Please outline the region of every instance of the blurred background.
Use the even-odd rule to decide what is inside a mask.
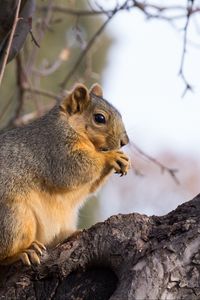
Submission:
[[[31,1],[36,7],[32,19],[32,32],[27,37],[23,47],[7,66],[0,89],[0,125],[2,130],[22,125],[43,114],[59,100],[67,89],[71,88],[76,81],[82,82],[89,86],[96,81],[102,85],[105,98],[116,106],[122,114],[130,139],[130,144],[123,149],[131,158],[132,167],[128,175],[122,178],[114,174],[98,194],[92,196],[80,212],[80,227],[87,227],[114,214],[136,212],[152,215],[162,215],[176,208],[178,204],[190,199],[200,192],[200,69],[200,1],[161,0],[157,1],[94,0],[42,1]],[[5,36],[0,30],[0,38],[1,46]]]

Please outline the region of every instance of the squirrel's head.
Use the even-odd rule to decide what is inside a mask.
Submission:
[[[118,149],[127,144],[129,141],[121,116],[117,109],[104,99],[103,98],[103,94],[101,86],[97,84],[93,85],[89,91],[83,84],[77,84],[71,92],[69,92],[68,96],[61,102],[60,107],[61,112],[65,114],[68,118],[68,122],[74,130],[78,133],[87,137],[94,144],[95,148],[102,151],[113,150]]]

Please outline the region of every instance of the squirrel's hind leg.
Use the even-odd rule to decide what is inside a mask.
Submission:
[[[39,242],[36,237],[37,229],[37,221],[35,216],[31,208],[27,205],[25,199],[17,197],[14,201],[7,201],[6,204],[2,201],[0,204],[0,215],[6,215],[6,218],[2,217],[0,220],[0,242],[1,240],[0,249],[0,264],[10,264],[20,260],[26,265],[35,264],[39,264],[42,251],[45,249],[44,245]]]
[[[6,265],[11,264],[20,260],[22,261],[24,265],[26,265],[30,266],[31,264],[38,265],[40,264],[40,258],[42,254],[43,251],[46,250],[46,247],[41,243],[37,241],[34,241],[30,246],[28,249],[23,250],[20,252],[12,256],[5,259],[1,262],[2,265]]]

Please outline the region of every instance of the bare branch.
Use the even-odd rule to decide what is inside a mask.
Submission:
[[[22,111],[24,102],[24,91],[25,79],[25,75],[23,71],[22,63],[20,54],[18,54],[15,59],[16,63],[16,69],[17,87],[17,104],[14,115],[11,118],[8,123],[7,127],[12,127],[15,121],[20,115]]]
[[[193,1],[189,1],[188,3],[192,3],[186,6],[182,5],[172,5],[166,6],[153,4],[143,1],[131,0],[126,0],[121,6],[118,4],[112,9],[105,10],[102,6],[95,2],[97,9],[89,8],[91,9],[85,10],[72,9],[61,5],[52,5],[52,9],[54,12],[63,13],[71,15],[78,17],[94,16],[99,15],[103,15],[107,16],[107,19],[92,37],[87,44],[83,51],[78,57],[72,69],[68,73],[61,84],[62,89],[67,84],[76,71],[88,52],[90,50],[98,36],[102,33],[106,26],[113,17],[120,11],[125,10],[129,11],[130,9],[137,8],[146,15],[147,19],[159,19],[167,21],[171,23],[176,19],[184,18],[187,17],[187,20],[185,28],[184,41],[184,45],[181,66],[180,71],[180,75],[186,87],[185,91],[192,90],[191,86],[187,81],[183,72],[183,67],[185,54],[186,50],[187,30],[190,16],[199,12],[200,11],[200,7],[193,7]],[[39,10],[44,11],[48,10],[48,5],[43,5],[38,7]],[[181,12],[175,16],[173,15],[168,15],[165,13],[170,11],[175,12],[173,11]]]
[[[153,163],[159,167],[162,172],[167,172],[172,178],[176,183],[176,184],[180,184],[180,183],[176,175],[176,174],[178,170],[176,169],[170,168],[166,166],[159,161],[147,154],[139,147],[134,143],[132,142],[130,142],[130,146],[134,148],[139,154],[146,158]]]
[[[72,9],[65,6],[58,5],[54,5],[53,4],[52,9],[54,12],[62,13],[78,17],[84,17],[100,15],[104,15],[108,16],[112,15],[114,10],[112,9],[106,10],[100,9],[102,10],[92,10],[94,9],[88,10],[82,10]],[[44,6],[37,6],[38,9],[42,11],[46,11],[47,10],[47,6],[43,5]],[[133,4],[129,5],[127,2],[126,6],[126,9],[130,9],[131,8],[135,5]],[[117,9],[118,11],[123,10],[125,9],[125,7],[123,5]]]
[[[50,0],[47,7],[46,14],[42,20],[39,27],[38,31],[37,44],[39,45],[44,37],[46,30],[47,30],[52,17],[52,4],[53,0]],[[29,58],[27,59],[26,68],[26,74],[32,75],[32,67],[35,63],[37,56],[37,52],[38,54],[39,47],[34,47],[29,55]],[[34,36],[34,41],[36,41],[35,37]],[[32,37],[33,39],[33,36]]]
[[[35,37],[34,36],[33,32],[32,31],[31,29],[29,32],[31,36],[32,40],[37,47],[40,48],[40,46]]]
[[[46,105],[45,107],[41,107],[40,112],[36,111],[34,111],[30,113],[28,113],[16,119],[13,125],[15,127],[25,125],[31,122],[41,116],[48,112],[53,106],[53,104],[49,104],[51,105]]]
[[[61,86],[63,89],[74,74],[79,66],[83,59],[91,48],[95,42],[96,40],[104,30],[107,25],[110,21],[119,11],[129,7],[128,4],[129,1],[128,0],[124,2],[124,4],[119,7],[116,7],[108,17],[107,19],[96,32],[92,37],[87,44],[87,45],[83,51],[82,51],[73,67],[69,72],[61,84]]]
[[[111,19],[111,17],[107,19],[103,24],[92,37],[88,43],[86,47],[81,53],[78,58],[75,64],[64,79],[62,83],[61,82],[61,87],[64,88],[67,84],[68,82],[74,74],[78,68],[83,59],[86,55],[89,50],[90,50],[98,36],[102,33],[104,29]]]
[[[40,95],[50,98],[51,98],[57,101],[61,100],[62,97],[55,94],[51,92],[45,90],[33,88],[31,87],[24,87],[24,91],[27,92]]]
[[[188,82],[185,76],[184,72],[183,68],[184,70],[185,57],[187,49],[187,38],[189,23],[192,10],[193,4],[195,2],[191,1],[188,1],[187,15],[186,22],[184,29],[183,44],[183,48],[182,53],[180,66],[179,75],[183,81],[185,85],[185,87],[184,91],[182,95],[183,98],[189,89],[191,91],[193,90],[191,85]]]
[[[41,76],[45,76],[44,77],[48,76],[52,74],[57,70],[58,70],[60,66],[61,66],[63,62],[67,61],[69,57],[69,52],[68,48],[63,48],[65,49],[62,49],[58,57],[50,66],[46,67],[42,67],[38,69],[34,68],[33,69],[34,74]]]
[[[4,55],[3,61],[0,72],[0,86],[2,81],[5,69],[7,62],[11,47],[13,39],[16,29],[19,20],[20,20],[19,16],[19,12],[21,3],[21,0],[18,0],[15,16],[11,31],[7,46],[5,50]]]
[[[130,1],[125,7],[122,6],[117,9],[120,10],[129,10],[134,7],[138,8],[146,14],[148,9],[155,10],[155,15],[148,13],[153,17],[159,16],[158,15],[158,13],[163,13],[167,11],[178,11],[182,12],[188,9],[184,6],[179,5],[161,6],[145,2],[134,1]],[[95,9],[87,10],[82,10],[72,9],[65,6],[59,5],[54,5],[53,4],[52,9],[54,12],[66,14],[78,17],[94,17],[97,15],[104,15],[108,16],[113,14],[113,9],[105,10],[106,9],[94,10]],[[200,7],[196,7],[190,11],[190,15],[195,14],[200,12]],[[37,6],[37,9],[41,11],[46,11],[48,7],[45,5],[41,5],[43,6]],[[185,13],[180,15],[176,17],[185,17]]]

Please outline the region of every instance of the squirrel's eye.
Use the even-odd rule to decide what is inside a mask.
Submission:
[[[104,115],[99,113],[100,114],[95,114],[94,117],[95,122],[98,123],[105,124],[106,123],[106,119],[105,119]]]

